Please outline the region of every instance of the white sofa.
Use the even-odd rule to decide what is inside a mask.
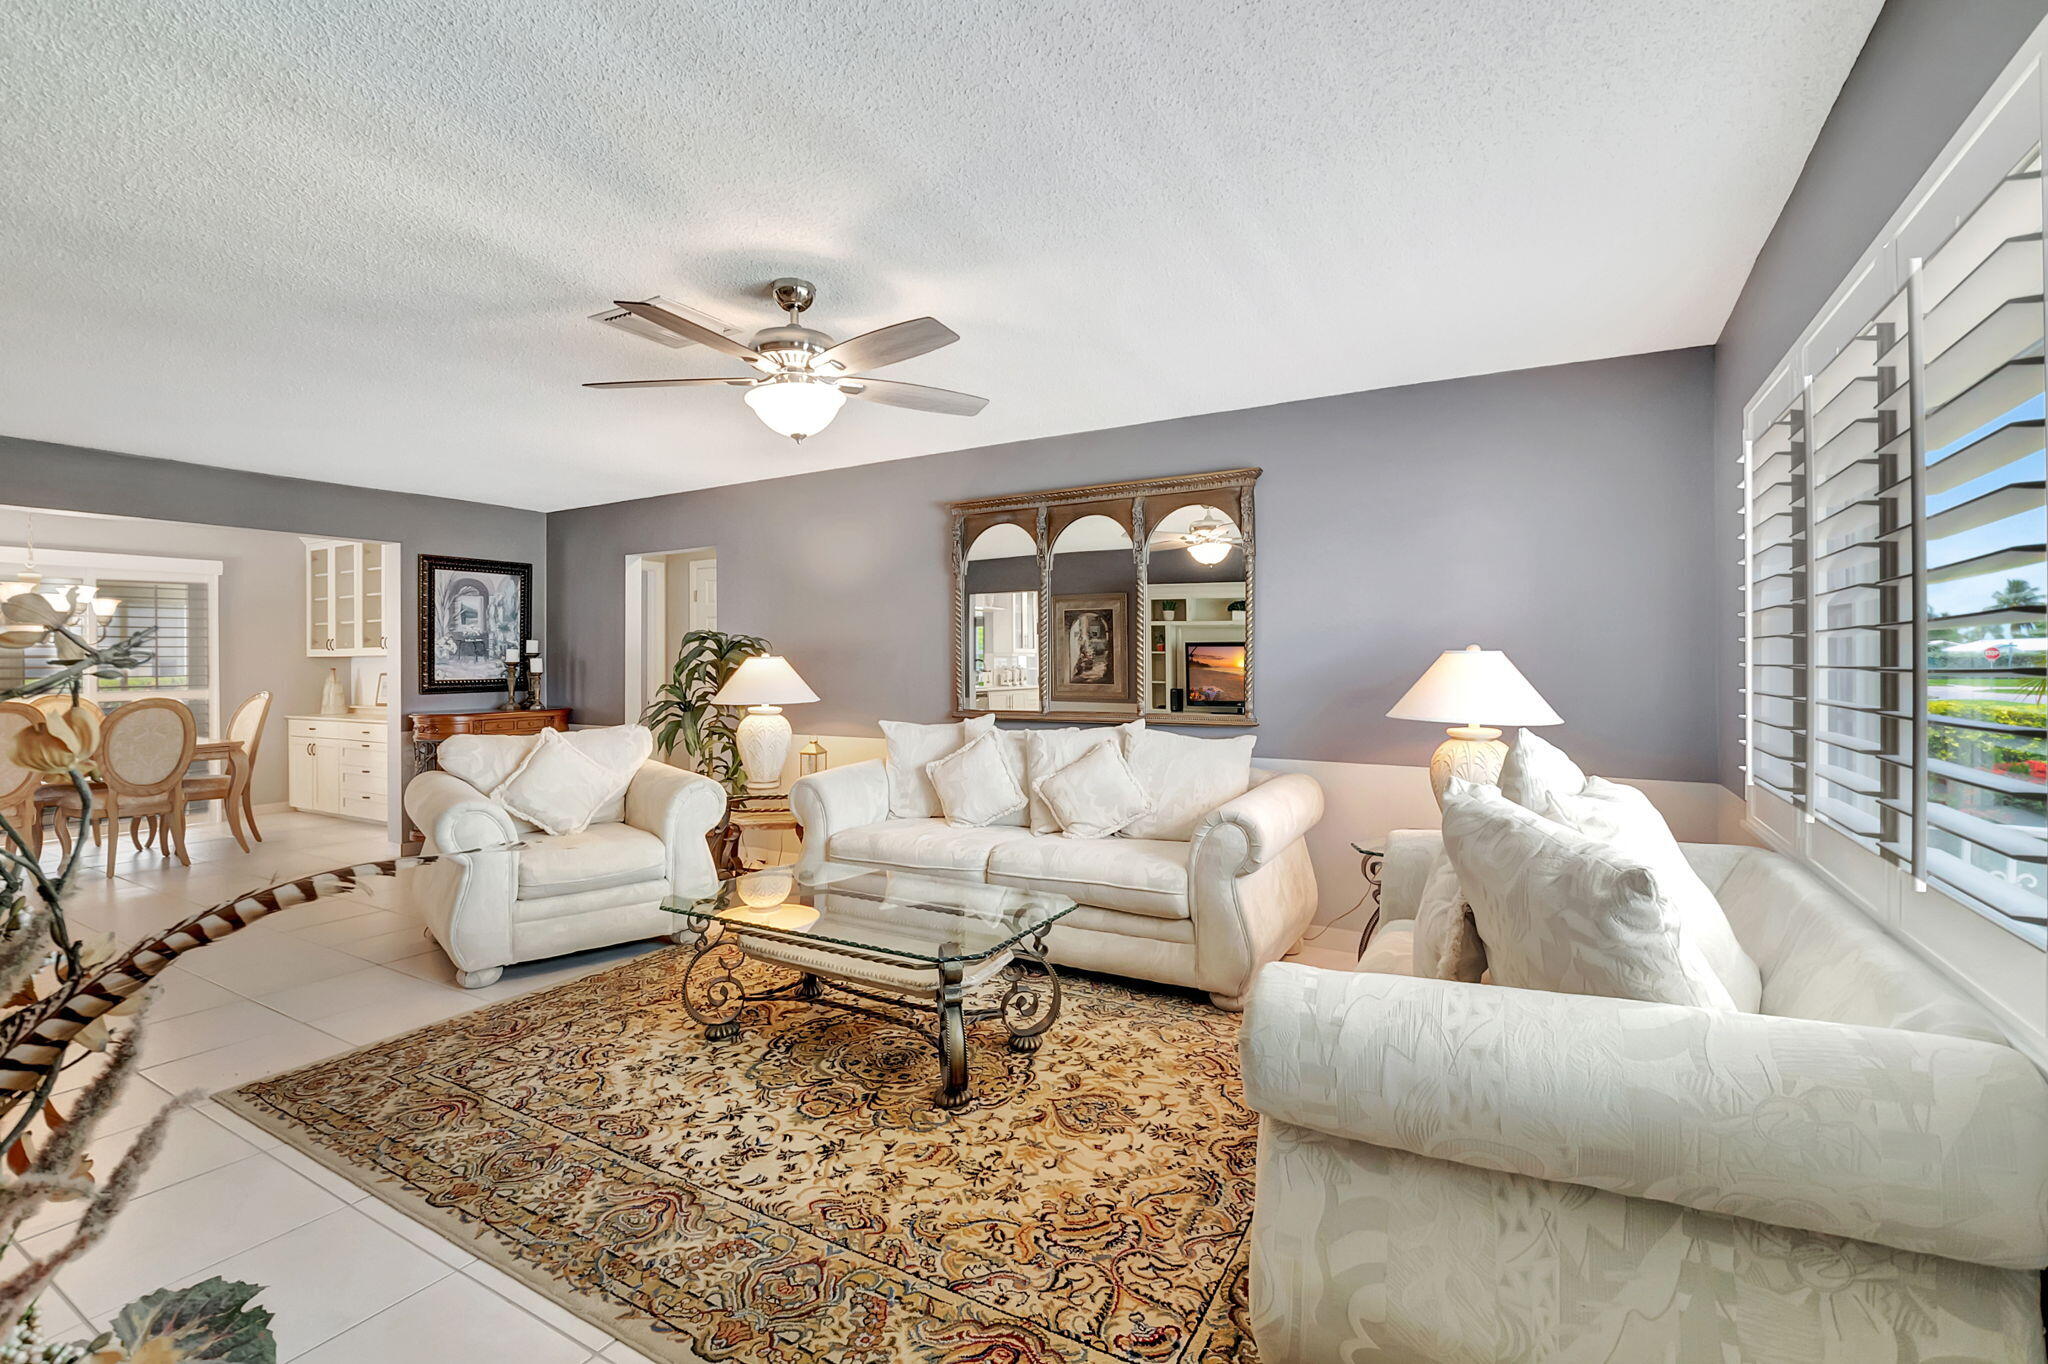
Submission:
[[[441,770],[420,774],[407,783],[405,809],[424,836],[424,852],[460,854],[402,872],[402,891],[456,967],[461,985],[477,989],[497,982],[504,966],[649,937],[678,936],[679,920],[660,906],[670,895],[709,895],[718,882],[706,835],[725,819],[725,790],[710,779],[651,759],[642,764],[625,792],[579,833],[551,835],[518,818],[457,772],[478,776],[507,768],[506,756],[532,742],[525,736],[474,735],[449,738],[440,747]],[[517,850],[469,851],[517,843]]]
[[[1241,1038],[1247,1101],[1261,1114],[1251,1296],[1252,1326],[1265,1364],[1326,1364],[1330,1361],[1741,1361],[1745,1364],[2043,1360],[2039,1268],[2048,1263],[2048,1083],[1981,1009],[1791,860],[1757,848],[1694,844],[1685,850],[1764,976],[1763,1013],[1739,1014],[1402,976],[1412,915],[1441,837],[1410,832],[1393,838],[1381,895],[1385,924],[1367,957],[1388,973],[1343,973],[1277,963],[1260,973]]]
[[[1323,792],[1309,776],[1253,771],[1251,789],[1204,815],[1189,841],[1037,835],[1023,827],[954,828],[941,819],[891,819],[885,763],[873,759],[801,778],[792,786],[792,810],[803,831],[804,866],[829,860],[1067,894],[1079,905],[1053,929],[1047,951],[1056,964],[1202,990],[1221,1008],[1239,1010],[1254,973],[1292,948],[1316,913],[1316,886],[1304,837],[1322,816]]]

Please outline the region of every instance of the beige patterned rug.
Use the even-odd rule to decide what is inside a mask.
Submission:
[[[669,949],[535,996],[500,1004],[224,1095],[227,1105],[637,1348],[662,1359],[835,1364],[1250,1363],[1257,1358],[1244,1326],[1246,1237],[1252,1213],[1255,1119],[1241,1104],[1233,1017],[1190,997],[1092,978],[1070,979],[1064,1014],[1034,1058],[1010,1053],[997,1022],[972,1024],[975,1101],[954,1113],[935,1107],[936,1053],[917,1034],[861,1016],[793,1001],[756,1005],[738,1039],[709,1043],[680,1004],[681,949]]]

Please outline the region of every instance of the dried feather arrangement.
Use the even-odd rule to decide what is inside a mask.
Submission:
[[[359,886],[431,857],[365,863],[292,879],[208,909],[122,952],[79,936],[67,920],[64,903],[91,825],[90,763],[100,735],[98,711],[80,701],[85,676],[115,677],[147,659],[148,630],[95,646],[66,629],[62,613],[31,591],[0,600],[0,647],[25,648],[54,635],[68,664],[0,696],[0,701],[42,695],[41,716],[0,747],[0,791],[20,782],[25,770],[70,783],[78,799],[78,832],[54,873],[43,866],[29,837],[0,813],[0,1127],[0,1245],[15,1245],[23,1223],[48,1201],[85,1199],[86,1208],[59,1245],[21,1256],[26,1265],[0,1281],[0,1364],[176,1364],[201,1361],[275,1364],[269,1312],[248,1306],[258,1287],[216,1279],[146,1295],[117,1314],[111,1330],[88,1342],[45,1343],[33,1304],[58,1273],[104,1237],[161,1146],[170,1118],[199,1095],[178,1096],[146,1125],[111,1172],[98,1177],[84,1154],[97,1124],[112,1107],[138,1065],[149,982],[182,953],[218,940],[270,914]],[[60,1099],[55,1092],[61,1074],[80,1063],[98,1067],[88,1083]]]

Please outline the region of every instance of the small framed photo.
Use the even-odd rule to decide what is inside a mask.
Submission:
[[[419,558],[417,642],[420,692],[427,693],[503,691],[506,686],[505,652],[519,650],[530,632],[532,564],[423,554]]]
[[[1128,702],[1135,698],[1135,671],[1130,634],[1130,593],[1056,595],[1052,600],[1052,635],[1054,669],[1051,680],[1051,700],[1078,702]]]

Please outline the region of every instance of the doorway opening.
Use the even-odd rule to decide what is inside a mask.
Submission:
[[[628,721],[636,720],[668,679],[683,636],[693,630],[718,628],[717,557],[715,546],[626,556],[625,569],[625,680],[624,713]]]

